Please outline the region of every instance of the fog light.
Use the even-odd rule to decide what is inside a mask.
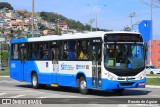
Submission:
[[[143,82],[138,84],[140,85],[138,86],[144,86],[146,84]]]

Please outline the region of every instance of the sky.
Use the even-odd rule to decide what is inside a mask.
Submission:
[[[48,12],[55,12],[64,16],[71,19],[82,22],[84,24],[89,24],[89,20],[91,19],[95,19],[97,15],[97,22],[98,22],[97,26],[100,28],[108,29],[116,31],[121,30],[125,27],[129,27],[131,26],[131,22],[129,16],[129,14],[135,12],[136,16],[134,17],[133,18],[133,24],[137,22],[137,21],[146,20],[150,20],[151,18],[150,9],[150,5],[149,7],[150,0],[35,0],[35,12],[47,11]],[[153,8],[153,36],[156,37],[160,38],[160,4],[154,4],[157,6]],[[0,0],[0,2],[7,2],[11,4],[15,10],[22,9],[27,9],[28,11],[32,11],[32,0]],[[93,24],[94,28],[96,26],[95,21]]]

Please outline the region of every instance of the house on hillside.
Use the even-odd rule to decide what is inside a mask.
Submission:
[[[43,34],[46,35],[51,35],[55,34],[53,31],[49,30],[43,30]]]
[[[26,31],[30,30],[29,29],[29,25],[27,23],[23,22],[12,22],[11,21],[10,26],[13,30],[18,30],[18,29]]]

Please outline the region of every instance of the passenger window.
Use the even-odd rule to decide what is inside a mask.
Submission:
[[[39,49],[39,43],[31,43],[31,59],[35,60],[40,58]]]
[[[12,58],[10,59],[19,59],[19,55],[20,57],[19,52],[19,44],[13,44],[12,47],[12,53],[11,51],[12,56],[11,54]]]
[[[84,40],[82,41],[77,41],[77,55],[79,60],[88,60],[89,58],[89,53],[88,49],[89,45],[89,41],[88,40]]]
[[[49,45],[48,47],[48,42],[42,42],[44,43],[40,43],[40,55],[41,55],[40,59],[47,60],[49,59],[49,47],[48,49]]]

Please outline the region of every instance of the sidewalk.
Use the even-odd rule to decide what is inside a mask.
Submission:
[[[152,85],[146,85],[146,88],[160,88],[160,86]]]

